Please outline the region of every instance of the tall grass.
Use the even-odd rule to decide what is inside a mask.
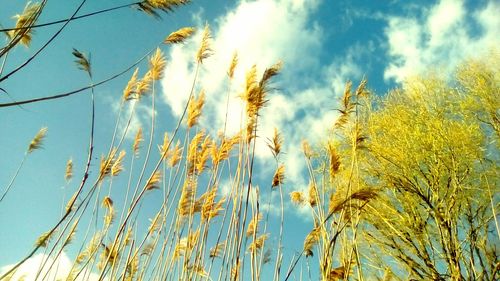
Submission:
[[[497,220],[498,200],[498,99],[498,69],[477,61],[469,62],[458,74],[458,87],[452,88],[438,78],[411,81],[404,87],[380,98],[371,96],[364,78],[354,90],[351,82],[347,83],[338,108],[338,116],[329,139],[304,141],[302,146],[309,184],[305,190],[286,191],[286,167],[282,159],[284,138],[278,127],[267,141],[275,165],[268,168],[273,176],[263,183],[255,179],[257,141],[261,141],[259,130],[262,110],[268,102],[274,80],[281,70],[282,63],[278,62],[259,72],[256,64],[246,71],[243,93],[239,93],[244,107],[239,131],[233,135],[227,135],[227,111],[223,127],[217,135],[203,127],[206,94],[199,82],[205,61],[214,53],[210,29],[207,24],[202,31],[198,49],[192,59],[194,68],[187,100],[171,132],[160,132],[158,123],[166,119],[158,109],[158,84],[169,65],[163,50],[175,44],[182,44],[195,33],[194,28],[184,27],[168,35],[159,47],[146,53],[147,65],[136,68],[118,100],[118,109],[104,154],[96,162],[94,133],[97,125],[93,87],[110,79],[95,83],[89,56],[73,49],[76,65],[89,77],[89,86],[70,93],[4,105],[10,106],[64,97],[90,88],[89,141],[85,165],[79,171],[71,159],[66,163],[65,177],[67,188],[77,187],[63,204],[61,217],[35,241],[34,247],[18,262],[0,276],[0,280],[22,280],[17,271],[39,252],[44,257],[36,269],[36,280],[57,280],[51,273],[59,269],[62,254],[70,253],[72,260],[66,280],[311,280],[316,276],[323,280],[476,280],[495,280],[499,268],[497,246],[500,233]],[[14,28],[8,30],[8,42],[0,54],[5,65],[9,50],[19,43],[28,44],[37,19],[46,1],[40,4],[28,5]],[[288,195],[298,207],[308,209],[310,216],[310,231],[298,245],[284,245],[288,234],[284,226],[290,212],[285,209]],[[0,205],[13,189],[22,167],[29,155],[43,145],[48,130],[44,126],[29,144],[23,159],[0,197]],[[154,17],[187,3],[183,0],[148,0],[131,4]],[[131,121],[138,116],[138,106],[147,106],[151,113],[148,127],[131,131]],[[236,52],[227,69],[226,112],[233,92],[234,72],[239,66]],[[271,192],[279,193],[279,202],[260,196]],[[285,249],[300,249],[294,257],[285,256]],[[126,69],[132,69],[141,63],[141,59]],[[7,79],[13,72],[2,77]]]

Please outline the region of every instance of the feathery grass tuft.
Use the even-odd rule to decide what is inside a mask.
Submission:
[[[123,92],[123,100],[129,100],[137,98],[136,94],[137,80],[138,73],[138,69],[137,67],[134,71]]]
[[[139,153],[140,144],[144,141],[142,132],[142,128],[139,128],[134,139],[133,145],[132,147],[134,156],[138,157]]]
[[[275,187],[283,184],[285,177],[285,167],[284,165],[280,165],[275,172],[272,182],[272,187]]]
[[[172,33],[164,40],[165,45],[166,44],[173,44],[182,43],[190,37],[195,31],[196,30],[192,27],[184,27]]]
[[[30,143],[28,147],[27,153],[31,153],[35,150],[40,149],[42,146],[44,138],[45,139],[48,129],[47,127],[42,127],[35,136]]]
[[[188,128],[190,128],[194,126],[198,123],[198,120],[202,113],[202,109],[204,105],[205,101],[205,94],[204,90],[201,90],[199,94],[197,99],[192,99],[189,101],[188,108],[188,115],[187,122]]]
[[[209,57],[213,54],[213,50],[211,48],[210,44],[211,38],[211,34],[210,29],[208,24],[206,24],[203,32],[201,44],[196,56],[196,59],[198,63],[202,64],[205,59]]]
[[[77,50],[74,47],[72,53],[74,57],[76,57],[75,63],[78,65],[78,68],[88,73],[91,78],[92,76],[92,74],[90,60],[90,54],[88,59],[83,53],[82,53]]]
[[[147,182],[145,186],[145,189],[149,191],[149,190],[158,189],[160,188],[159,183],[160,183],[162,178],[162,174],[161,171],[155,171],[148,181]]]
[[[166,61],[164,57],[164,55],[160,48],[157,48],[155,52],[149,59],[149,71],[151,74],[151,79],[155,81],[156,81],[160,80],[163,76],[164,70],[166,65]]]
[[[65,175],[64,177],[67,182],[68,182],[72,179],[73,175],[73,160],[70,158],[67,162],[65,171]]]
[[[229,68],[227,73],[229,78],[232,79],[234,76],[234,72],[238,63],[238,53],[235,51],[233,54]]]

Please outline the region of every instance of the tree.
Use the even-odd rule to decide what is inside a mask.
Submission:
[[[458,69],[456,80],[450,82],[436,77],[416,78],[407,81],[404,86],[375,101],[373,111],[367,110],[363,126],[368,134],[367,146],[368,162],[365,181],[378,191],[378,200],[371,201],[365,214],[367,225],[362,234],[371,249],[366,255],[366,259],[378,264],[389,275],[401,280],[412,278],[423,280],[495,280],[498,269],[498,243],[500,235],[497,220],[499,180],[499,138],[500,78],[498,54],[492,54],[488,60],[470,60]]]

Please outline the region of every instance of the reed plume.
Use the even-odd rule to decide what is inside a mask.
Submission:
[[[40,149],[42,146],[44,138],[45,139],[48,129],[47,127],[42,127],[35,136],[30,143],[28,147],[27,153],[31,153],[35,150]]]
[[[149,59],[149,71],[151,74],[151,79],[155,81],[156,81],[160,80],[163,76],[164,70],[166,66],[166,61],[163,53],[160,48],[157,48],[155,52]]]
[[[293,203],[299,205],[303,205],[306,201],[305,197],[302,192],[298,191],[292,191],[290,194],[290,198]]]
[[[150,177],[145,186],[145,190],[150,191],[148,190],[158,189],[160,188],[159,183],[160,183],[162,178],[162,174],[161,171],[155,171],[151,177]]]
[[[272,182],[272,187],[275,187],[280,185],[283,184],[285,177],[285,167],[284,165],[280,165],[275,172]]]
[[[137,82],[138,72],[138,68],[136,68],[133,73],[124,90],[123,89],[123,94],[122,96],[123,100],[131,100],[137,98],[137,94],[136,92],[137,86],[138,80]]]
[[[233,54],[229,68],[227,74],[230,79],[232,79],[234,76],[234,72],[238,63],[238,53],[235,51]]]
[[[14,39],[14,38],[19,36],[21,44],[28,46],[30,45],[32,38],[33,31],[30,27],[35,24],[35,22],[40,14],[43,6],[39,3],[34,3],[28,2],[25,7],[22,13],[14,16],[16,20],[15,29],[7,32],[6,33],[10,40]]]
[[[67,182],[69,182],[73,176],[73,160],[70,158],[67,162],[65,171],[65,175],[64,177]]]
[[[142,128],[139,128],[134,139],[133,145],[132,147],[134,156],[138,157],[139,153],[140,144],[144,141],[142,132]]]
[[[202,89],[199,94],[197,99],[192,99],[189,101],[188,108],[187,126],[190,128],[194,126],[198,123],[198,120],[202,113],[202,111],[205,101],[205,93]]]
[[[203,32],[201,44],[196,56],[196,59],[198,63],[202,64],[205,59],[209,57],[213,54],[213,50],[211,48],[210,44],[211,38],[211,34],[210,29],[208,24],[206,24]]]
[[[164,40],[165,45],[166,44],[175,44],[182,43],[190,37],[195,31],[195,29],[191,27],[184,27],[172,33]]]

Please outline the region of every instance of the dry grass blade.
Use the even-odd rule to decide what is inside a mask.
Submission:
[[[188,115],[187,122],[188,128],[195,126],[198,122],[199,117],[201,116],[203,107],[205,102],[205,94],[204,90],[201,90],[199,94],[197,99],[192,99],[189,101],[188,110]]]
[[[239,143],[240,139],[240,134],[238,134],[230,138],[224,138],[221,143],[219,148],[215,145],[213,145],[211,150],[212,157],[212,161],[214,166],[217,166],[220,162],[229,158],[229,154],[235,145]]]
[[[170,149],[169,151],[169,146],[170,140],[167,132],[164,133],[163,144],[158,146],[160,153],[160,155],[162,159],[166,159],[169,155]]]
[[[143,137],[142,128],[139,128],[136,135],[134,139],[133,146],[132,145],[134,155],[137,157],[139,154],[140,143],[144,141]]]
[[[299,205],[303,205],[306,201],[302,192],[298,191],[294,191],[290,193],[290,198],[293,203]]]
[[[311,147],[311,146],[307,140],[303,140],[302,143],[302,149],[304,154],[307,159],[311,159],[313,155],[313,151]]]
[[[316,185],[315,186],[314,182],[310,182],[309,186],[308,195],[309,203],[311,207],[315,207],[317,205],[319,197],[318,191]]]
[[[281,134],[279,132],[277,128],[274,128],[274,133],[272,139],[271,138],[268,144],[267,144],[273,154],[274,157],[276,158],[279,154],[281,151],[282,146],[283,142],[283,138]]]
[[[48,247],[47,246],[55,232],[54,232],[49,231],[44,233],[38,237],[35,243],[36,246],[44,247]]]
[[[74,47],[72,53],[74,57],[76,57],[75,63],[77,64],[79,69],[83,70],[88,73],[90,77],[92,77],[90,59],[82,53],[77,50]]]
[[[268,92],[269,91],[268,87],[270,82],[272,78],[279,74],[284,64],[280,61],[265,70],[259,84],[260,89],[264,92]]]
[[[166,44],[173,44],[182,43],[192,35],[195,31],[195,29],[191,27],[184,27],[172,33],[164,40],[165,45]]]
[[[185,217],[194,213],[194,204],[195,206],[194,197],[195,195],[197,182],[195,180],[187,179],[184,183],[182,190],[181,196],[179,201],[178,212],[181,217]]]
[[[79,222],[75,221],[72,226],[70,230],[64,243],[64,246],[68,245],[72,243],[75,237],[76,232],[78,223]]]
[[[43,141],[46,136],[48,128],[46,127],[42,127],[38,132],[30,143],[28,147],[28,148],[27,152],[30,153],[37,149],[39,149],[42,147]]]
[[[152,75],[151,71],[148,71],[142,79],[141,79],[136,83],[135,84],[135,91],[137,98],[141,98],[143,96],[148,92],[149,92],[152,80]]]
[[[180,161],[182,158],[182,148],[180,145],[180,141],[178,141],[175,147],[169,160],[169,166],[172,167],[176,166]]]
[[[189,265],[187,268],[187,270],[192,272],[197,275],[203,277],[208,277],[208,273],[205,270],[202,265],[197,264],[195,265]]]
[[[335,128],[342,128],[348,121],[349,115],[353,109],[354,108],[354,104],[352,102],[352,89],[351,91],[352,86],[352,82],[348,81],[346,84],[344,92],[342,99],[342,109],[337,109],[340,113],[340,115],[337,120],[335,124]]]
[[[280,185],[283,184],[285,177],[285,167],[284,165],[280,165],[275,172],[272,182],[272,187],[275,187]]]
[[[199,237],[199,231],[197,231],[189,234],[188,236],[181,239],[180,240],[175,247],[173,257],[174,261],[175,260],[189,252],[195,247],[198,241]]]
[[[166,61],[163,53],[160,48],[157,48],[155,52],[149,59],[149,72],[151,75],[152,80],[156,81],[160,80],[163,76],[164,70],[166,65]]]
[[[65,179],[68,183],[70,181],[73,176],[73,161],[74,160],[70,159],[67,162],[65,172]]]
[[[107,157],[101,156],[100,168],[99,173],[99,181],[101,181],[105,178],[111,174],[112,168],[114,164],[116,159],[115,158],[117,150],[116,146],[115,148],[112,149],[110,153]]]
[[[122,150],[117,157],[111,167],[111,176],[117,176],[122,170],[123,172],[123,164],[122,164],[124,156],[126,155],[126,151]]]
[[[224,242],[220,242],[222,243],[219,243],[214,247],[210,249],[210,252],[209,257],[213,258],[217,257],[221,257],[222,251],[223,251],[225,247],[225,243]]]
[[[259,216],[254,216],[249,223],[246,233],[246,236],[249,237],[257,233],[258,228],[258,224],[259,222],[262,218],[262,214],[257,215]]]
[[[145,188],[147,191],[160,188],[159,183],[160,183],[162,178],[162,174],[161,171],[155,171],[148,181],[145,187]]]
[[[329,143],[327,149],[328,154],[329,158],[329,169],[330,177],[333,179],[338,172],[340,168],[341,163],[340,161],[340,157],[337,153],[335,147],[333,143]]]
[[[137,98],[136,94],[137,80],[138,73],[138,69],[137,67],[134,71],[134,72],[127,84],[123,92],[123,96],[122,96],[124,100],[129,100]]]
[[[201,213],[202,211],[202,219],[207,220],[212,219],[217,216],[221,214],[219,213],[224,210],[223,207],[224,201],[225,203],[225,197],[221,198],[218,202],[215,202],[216,192],[217,191],[214,187],[209,193],[206,197],[204,204],[203,202]]]
[[[313,256],[313,250],[312,252],[313,247],[317,244],[320,238],[320,234],[321,230],[319,227],[316,227],[307,235],[304,241],[304,247],[303,249],[306,257]]]
[[[163,217],[161,213],[162,212],[158,212],[154,218],[155,219],[150,219],[150,225],[148,229],[148,234],[150,235],[158,231],[160,228],[163,222]]]
[[[176,8],[182,5],[186,5],[191,1],[189,0],[145,0],[137,4],[138,9],[156,18],[160,18],[160,14],[158,13],[159,11],[164,12],[171,12]]]
[[[229,68],[227,73],[229,78],[232,79],[234,76],[234,72],[236,67],[238,63],[238,53],[236,52],[234,52],[233,55]]]
[[[361,189],[357,191],[352,193],[351,195],[346,198],[343,198],[339,196],[334,194],[330,197],[329,208],[329,213],[337,213],[343,209],[347,206],[349,206],[348,202],[352,200],[357,200],[365,202],[367,202],[377,196],[377,192],[371,189],[365,188],[367,189]]]
[[[20,36],[20,41],[23,45],[28,46],[30,45],[32,39],[32,35],[33,31],[29,27],[33,25],[38,16],[41,11],[42,7],[40,3],[34,3],[28,2],[23,10],[22,14],[18,14],[13,17],[17,19],[16,22],[16,30],[12,30],[5,33],[11,41],[14,37]]]
[[[203,63],[203,60],[209,57],[213,54],[213,51],[210,46],[211,34],[208,23],[206,24],[203,32],[201,44],[196,56],[196,59],[199,64]]]
[[[105,197],[104,198],[102,204],[106,209],[107,210],[106,214],[104,218],[104,224],[106,228],[110,226],[114,219],[115,215],[114,207],[113,206],[113,202],[111,198],[107,196]]]
[[[344,266],[340,266],[342,267],[338,267],[331,270],[329,274],[329,279],[327,280],[341,280],[345,278],[346,270]]]
[[[269,236],[269,234],[265,233],[267,234],[263,234],[258,237],[249,245],[248,250],[252,253],[254,253],[261,250],[263,247],[265,242]]]

